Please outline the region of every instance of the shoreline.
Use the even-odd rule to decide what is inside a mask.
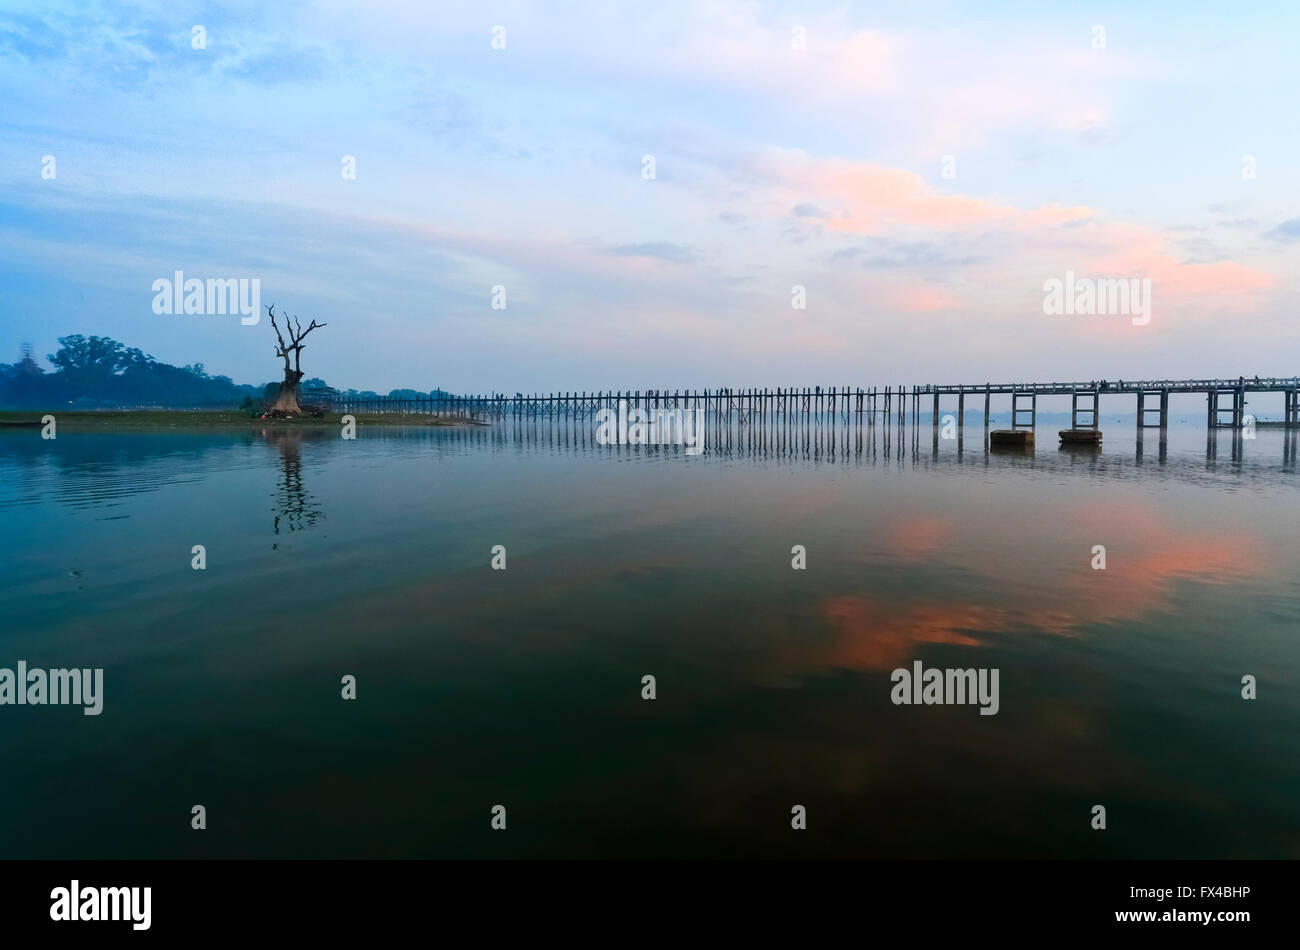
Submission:
[[[61,412],[57,410],[0,411],[0,430],[40,428],[42,416],[53,415],[59,429],[82,430],[132,428],[194,428],[263,429],[269,427],[289,429],[335,428],[341,426],[343,414],[330,412],[318,417],[274,418],[253,417],[240,410],[146,410],[82,410]],[[454,427],[487,426],[491,423],[459,417],[424,414],[374,413],[349,413],[359,426],[416,427]]]

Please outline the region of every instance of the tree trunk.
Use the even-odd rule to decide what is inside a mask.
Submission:
[[[279,393],[275,404],[271,407],[271,411],[279,411],[295,416],[303,414],[298,402],[299,384],[303,373],[292,370],[286,370],[285,379],[280,385]]]

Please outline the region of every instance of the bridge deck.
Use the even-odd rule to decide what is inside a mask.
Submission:
[[[1128,394],[1169,392],[1192,393],[1226,392],[1239,389],[1249,392],[1284,392],[1300,388],[1300,377],[1281,378],[1240,377],[1228,379],[1157,380],[1098,380],[1048,383],[1028,382],[1017,383],[937,384],[917,387],[919,392],[925,394],[939,393],[948,394],[989,392],[998,394],[1029,393],[1052,395],[1070,395],[1075,393],[1096,391],[1109,394]]]

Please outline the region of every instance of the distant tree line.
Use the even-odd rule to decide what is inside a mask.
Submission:
[[[177,368],[110,338],[77,334],[59,338],[60,349],[47,357],[54,370],[48,373],[35,358],[30,345],[23,346],[20,359],[12,364],[0,363],[0,409],[115,408],[130,407],[259,409],[275,402],[281,386],[278,380],[261,385],[236,384],[229,376],[208,374],[201,362]],[[304,403],[324,403],[341,393],[320,378],[304,379],[300,388]],[[387,394],[392,398],[419,399],[449,395],[440,390],[427,393],[401,388]],[[381,394],[370,391],[346,390],[344,394],[360,398],[381,398]]]

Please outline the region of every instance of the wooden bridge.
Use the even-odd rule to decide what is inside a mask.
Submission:
[[[875,424],[905,423],[910,409],[912,425],[920,424],[922,405],[930,409],[931,423],[938,428],[942,396],[957,396],[957,426],[963,427],[967,397],[984,399],[984,425],[989,426],[991,396],[1011,395],[1013,428],[1033,428],[1039,395],[1071,396],[1072,428],[1098,428],[1101,397],[1135,396],[1138,428],[1167,428],[1171,394],[1203,394],[1206,398],[1206,423],[1209,428],[1243,428],[1247,393],[1278,393],[1284,396],[1284,421],[1287,428],[1300,426],[1300,377],[1240,377],[1234,378],[1175,380],[1100,380],[1068,382],[1029,382],[873,387],[774,388],[533,393],[446,396],[409,399],[334,397],[334,411],[437,414],[489,421],[511,419],[589,419],[603,409],[617,410],[620,404],[649,412],[693,411],[709,425],[781,425],[803,420],[814,423]]]
[[[1167,428],[1170,394],[1204,394],[1206,398],[1206,420],[1208,428],[1241,428],[1244,424],[1246,393],[1281,393],[1284,397],[1284,422],[1289,428],[1300,424],[1300,377],[1241,377],[1234,379],[1148,380],[1095,380],[1087,382],[1013,383],[974,385],[935,385],[917,388],[921,394],[932,394],[934,419],[937,425],[940,395],[958,395],[958,420],[963,416],[965,395],[985,396],[985,425],[989,424],[989,396],[995,393],[1012,395],[1013,427],[1031,427],[1036,419],[1037,396],[1042,395],[1068,395],[1072,397],[1072,428],[1097,428],[1101,395],[1131,395],[1136,397],[1137,424],[1139,428]]]

